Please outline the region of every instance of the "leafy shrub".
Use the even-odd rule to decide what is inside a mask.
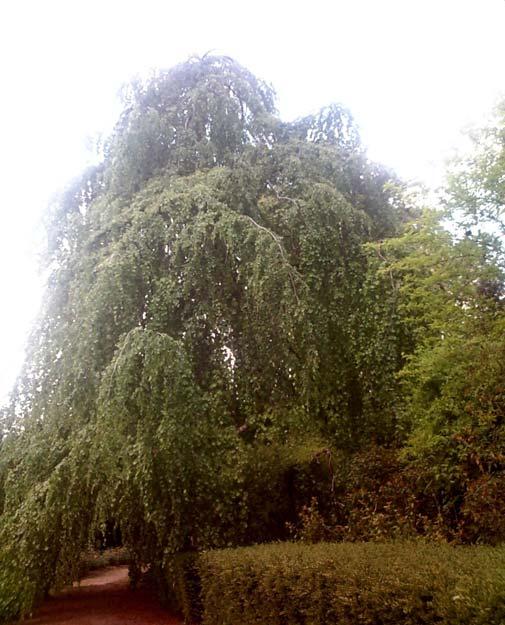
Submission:
[[[407,538],[421,535],[433,538],[448,538],[444,519],[440,519],[440,508],[435,490],[431,488],[432,476],[421,467],[410,464],[401,458],[399,450],[374,444],[349,456],[332,455],[331,480],[326,480],[326,491],[321,484],[309,502],[299,507],[297,521],[291,525],[291,533],[294,538],[303,542],[338,541],[362,541]]]
[[[503,452],[503,436],[488,441],[485,434],[468,429],[439,441],[428,453],[419,457],[407,457],[405,450],[372,445],[353,454],[341,457],[334,455],[331,480],[321,475],[319,485],[311,491],[316,495],[298,504],[296,521],[290,524],[291,537],[304,542],[337,541],[369,541],[420,537],[457,543],[499,544],[505,540],[505,458]]]
[[[505,540],[505,471],[500,474],[491,476],[486,474],[469,485],[462,508],[461,523],[461,536],[463,540],[475,542],[497,543]]]
[[[505,621],[505,548],[479,547],[458,547],[420,542],[398,542],[394,543],[323,543],[312,545],[284,543],[206,552],[198,557],[198,568],[201,581],[204,625],[326,625],[334,624],[389,625],[407,625],[437,623],[444,625],[502,625]]]

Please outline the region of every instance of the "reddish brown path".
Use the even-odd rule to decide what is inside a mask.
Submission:
[[[159,605],[152,593],[143,588],[134,591],[129,588],[127,566],[109,567],[95,572],[81,581],[80,586],[65,591],[57,596],[48,598],[29,620],[25,621],[25,625],[180,625],[180,621],[169,614]]]

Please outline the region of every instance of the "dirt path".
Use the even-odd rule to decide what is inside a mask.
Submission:
[[[26,625],[180,625],[180,621],[169,614],[159,605],[155,597],[146,588],[133,591],[129,588],[127,566],[119,567],[110,567],[95,572],[81,581],[80,586],[65,591],[57,596],[47,599],[30,620],[24,621]]]

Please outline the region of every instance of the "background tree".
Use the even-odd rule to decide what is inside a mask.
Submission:
[[[466,133],[469,141],[469,148],[452,160],[448,173],[447,195],[446,202],[452,213],[454,219],[458,220],[468,236],[476,237],[494,253],[498,261],[503,266],[505,255],[504,247],[505,227],[505,102],[501,102],[495,109],[493,117],[487,126],[471,129]]]

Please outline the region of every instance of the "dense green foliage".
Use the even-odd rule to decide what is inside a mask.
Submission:
[[[286,538],[291,533],[308,540],[320,537],[356,539],[418,534],[461,541],[499,542],[505,535],[505,474],[503,408],[504,339],[503,278],[499,242],[495,234],[452,236],[441,226],[441,215],[417,209],[393,174],[368,159],[349,111],[335,104],[314,115],[286,124],[276,116],[273,90],[229,58],[208,56],[130,84],[124,91],[124,110],[105,147],[103,160],[56,196],[47,213],[48,244],[45,259],[50,276],[42,313],[33,332],[25,367],[8,406],[0,415],[0,620],[28,612],[38,598],[77,575],[81,556],[102,524],[114,519],[131,554],[132,579],[147,565],[159,576],[176,553]],[[495,178],[482,178],[479,158],[464,164],[474,190],[499,178],[500,152],[493,148]],[[487,195],[485,218],[497,196]],[[452,199],[460,197],[454,174]],[[374,467],[374,475],[359,468]]]
[[[185,616],[208,625],[264,625],[342,625],[360,623],[367,625],[410,625],[438,623],[442,625],[501,625],[505,618],[505,552],[503,548],[475,547],[453,547],[435,544],[401,542],[397,543],[321,543],[317,545],[277,544],[235,549],[219,550],[181,559],[175,575],[169,574],[168,579],[179,587],[178,597]]]

